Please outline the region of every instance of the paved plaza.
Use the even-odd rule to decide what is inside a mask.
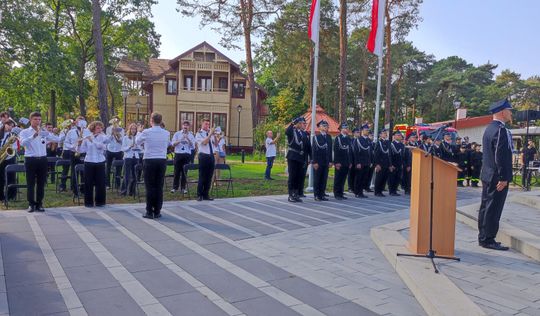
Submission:
[[[0,213],[1,278],[0,283],[0,315],[280,315],[424,315],[424,310],[370,238],[369,232],[372,227],[408,218],[408,197],[353,199],[316,203],[309,198],[303,203],[291,204],[282,196],[216,200],[212,202],[166,202],[160,220],[143,219],[144,206],[140,204],[111,206],[91,209],[80,207],[48,210],[45,214],[28,214],[22,211],[8,211]],[[540,269],[536,262],[512,250],[503,256],[474,246],[475,231],[459,223],[457,233],[457,254],[463,257],[462,263],[441,263],[441,268],[488,314],[540,314]],[[458,204],[478,202],[479,191],[460,190]]]

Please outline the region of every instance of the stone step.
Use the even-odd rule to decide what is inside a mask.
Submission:
[[[517,195],[512,197],[511,200],[516,203],[530,207],[535,209],[540,210],[540,191],[536,190],[530,192]]]

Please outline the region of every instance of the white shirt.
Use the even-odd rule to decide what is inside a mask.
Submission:
[[[22,130],[19,134],[20,144],[25,147],[25,157],[46,157],[46,144],[47,140],[54,141],[59,141],[59,137],[49,132],[45,137],[39,135],[35,138],[34,135],[36,131],[31,127]]]
[[[106,128],[106,135],[109,137],[110,141],[107,145],[107,151],[114,152],[118,152],[122,151],[122,143],[124,135],[124,129],[120,128],[121,130],[118,134],[120,135],[118,143],[115,137],[113,136],[112,131],[113,126],[110,126]]]
[[[86,138],[84,139],[79,148],[79,153],[86,153],[84,160],[85,162],[98,163],[104,162],[106,160],[104,151],[105,153],[106,146],[109,141],[109,139],[105,134],[101,133],[101,134],[90,136],[89,135],[90,139]]]
[[[180,154],[191,154],[191,151],[194,147],[195,142],[195,138],[192,133],[193,132],[188,131],[186,134],[182,129],[181,131],[177,131],[173,136],[171,143],[173,144],[177,142],[179,142],[174,148],[174,152]]]
[[[169,146],[170,134],[168,131],[158,126],[154,126],[154,127],[144,130],[136,135],[136,142],[139,146],[144,144],[144,155],[143,159],[166,159],[167,151],[167,147]]]
[[[214,143],[215,141],[215,137],[211,137],[209,142],[206,144],[202,144],[203,140],[207,138],[209,132],[202,130],[200,130],[197,134],[195,138],[197,145],[198,151],[199,153],[208,154],[212,154],[217,152],[217,148],[216,148]],[[212,151],[211,153],[210,146],[211,144],[212,146]]]
[[[142,150],[141,146],[140,146],[134,141],[136,137],[134,136],[130,138],[130,136],[124,136],[122,139],[122,148],[121,148],[124,153],[124,159],[129,158],[139,158],[139,154]]]
[[[225,153],[226,152],[225,149],[226,142],[225,137],[221,137],[216,147],[217,147],[216,151]]]
[[[276,155],[276,145],[277,144],[273,143],[273,139],[269,137],[267,137],[265,142],[266,152],[266,157],[275,157]]]
[[[75,152],[78,144],[78,140],[80,136],[81,133],[77,127],[72,127],[67,133],[64,140],[63,149],[65,150],[69,150]],[[82,133],[84,136],[85,132],[83,129]]]

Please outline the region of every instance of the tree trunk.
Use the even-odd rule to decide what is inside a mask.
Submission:
[[[255,84],[254,75],[253,62],[252,58],[251,37],[251,31],[253,15],[253,4],[252,0],[241,0],[240,2],[242,14],[241,15],[242,22],[245,42],[246,58],[246,62],[248,75],[248,79],[250,91],[250,101],[252,113],[252,120],[253,128],[255,128],[258,122],[259,114],[259,108],[257,104],[257,92]]]
[[[100,112],[100,118],[102,122],[106,124],[109,120],[107,93],[107,89],[106,72],[104,60],[104,52],[101,28],[101,8],[99,0],[92,0],[93,25],[93,29],[92,31],[94,40],[95,48],[96,65],[98,86],[98,105]]]
[[[79,62],[78,77],[79,102],[79,109],[80,115],[85,116],[86,116],[85,91],[85,72],[86,68],[85,67],[86,53],[84,50],[83,53]]]
[[[61,0],[54,2],[53,1],[55,22],[54,23],[54,40],[58,48],[59,36],[59,24],[61,5]],[[56,92],[55,88],[50,90],[51,97],[50,98],[49,117],[49,121],[56,127]],[[56,75],[57,74],[53,73],[53,79],[55,85],[56,83]]]
[[[107,80],[107,86],[108,90],[111,100],[110,111],[111,117],[114,117],[115,115],[115,96],[114,94],[109,80]]]
[[[347,118],[347,104],[346,100],[347,88],[347,80],[346,76],[347,72],[347,18],[347,0],[340,0],[340,59],[339,82],[339,118],[341,122],[345,122]]]
[[[391,91],[392,87],[392,76],[391,53],[391,21],[389,11],[389,5],[387,1],[385,13],[386,17],[385,34],[386,53],[385,58],[385,124],[390,124],[392,119]]]

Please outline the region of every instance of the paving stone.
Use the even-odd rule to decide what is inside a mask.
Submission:
[[[182,294],[158,298],[159,300],[167,309],[171,314],[181,316],[187,315],[194,316],[226,316],[227,314],[208,299],[198,292],[191,292]]]
[[[259,258],[254,257],[250,258],[236,261],[234,263],[240,267],[261,279],[265,281],[270,281],[293,277],[294,275],[282,269]]]
[[[227,260],[232,261],[241,260],[255,257],[253,255],[230,244],[225,242],[220,242],[222,243],[210,244],[205,246],[205,248]]]
[[[164,268],[155,270],[138,272],[132,275],[156,298],[191,292],[196,290],[191,285],[168,269]]]
[[[192,275],[196,277],[200,275],[206,274],[210,274],[214,273],[218,271],[225,272],[222,268],[205,258],[197,254],[187,254],[189,255],[178,256],[168,258],[172,261],[186,271]]]
[[[183,233],[182,235],[187,238],[201,245],[207,245],[211,244],[220,243],[224,241],[204,231],[200,231],[195,231]]]
[[[76,292],[79,293],[92,290],[109,288],[112,287],[119,286],[119,284],[105,267],[99,263],[95,265],[83,266],[69,268],[65,268],[64,270]]]
[[[64,234],[57,234],[49,235],[44,229],[43,231],[49,244],[53,250],[57,250],[73,248],[80,248],[85,246],[85,243],[80,239],[76,233],[72,232],[68,232]]]
[[[3,234],[12,233],[31,232],[31,228],[27,221],[25,217],[20,217],[16,218],[3,218],[0,222],[0,232],[2,232],[2,234],[0,234],[0,239]]]
[[[141,315],[146,315],[131,297],[130,297],[122,287],[118,286],[118,287],[103,288],[98,290],[86,291],[78,294],[82,303],[89,315],[128,315],[132,316]]]
[[[67,311],[67,308],[62,297],[57,288],[55,282],[45,282],[43,283],[11,287],[8,291],[8,297],[10,313],[12,316],[23,315],[35,315],[39,314],[44,315]]]
[[[317,286],[312,283],[297,277],[289,278],[270,281],[270,283],[285,292],[318,309],[335,305],[347,302],[347,300],[322,288]]]
[[[20,286],[36,284],[50,282],[54,281],[53,277],[48,268],[46,261],[42,258],[41,260],[27,261],[5,263],[4,268],[6,280],[6,285],[8,292],[15,286]]]
[[[147,242],[150,246],[158,251],[164,255],[164,256],[169,257],[180,256],[190,254],[194,254],[193,250],[192,250],[185,246],[181,243],[177,241],[172,239],[167,239],[169,240],[151,241]]]
[[[66,268],[79,266],[99,264],[100,262],[99,260],[85,244],[81,248],[71,248],[55,250],[54,253],[60,262],[63,268]]]
[[[321,310],[323,313],[329,316],[331,315],[342,316],[366,316],[379,315],[357,304],[350,302],[345,303],[339,304],[323,308]]]
[[[277,315],[284,316],[292,316],[301,315],[287,307],[279,302],[269,297],[259,297],[234,303],[236,307],[247,315],[268,316],[273,316]]]
[[[42,260],[43,258],[41,250],[34,237],[32,232],[26,232],[22,233],[16,233],[4,234],[0,237],[2,246],[2,258],[5,263],[10,263],[28,261]]]
[[[197,279],[214,291],[228,302],[233,303],[258,297],[265,296],[265,294],[237,277],[229,273],[223,273],[217,272],[217,273],[197,275]]]

